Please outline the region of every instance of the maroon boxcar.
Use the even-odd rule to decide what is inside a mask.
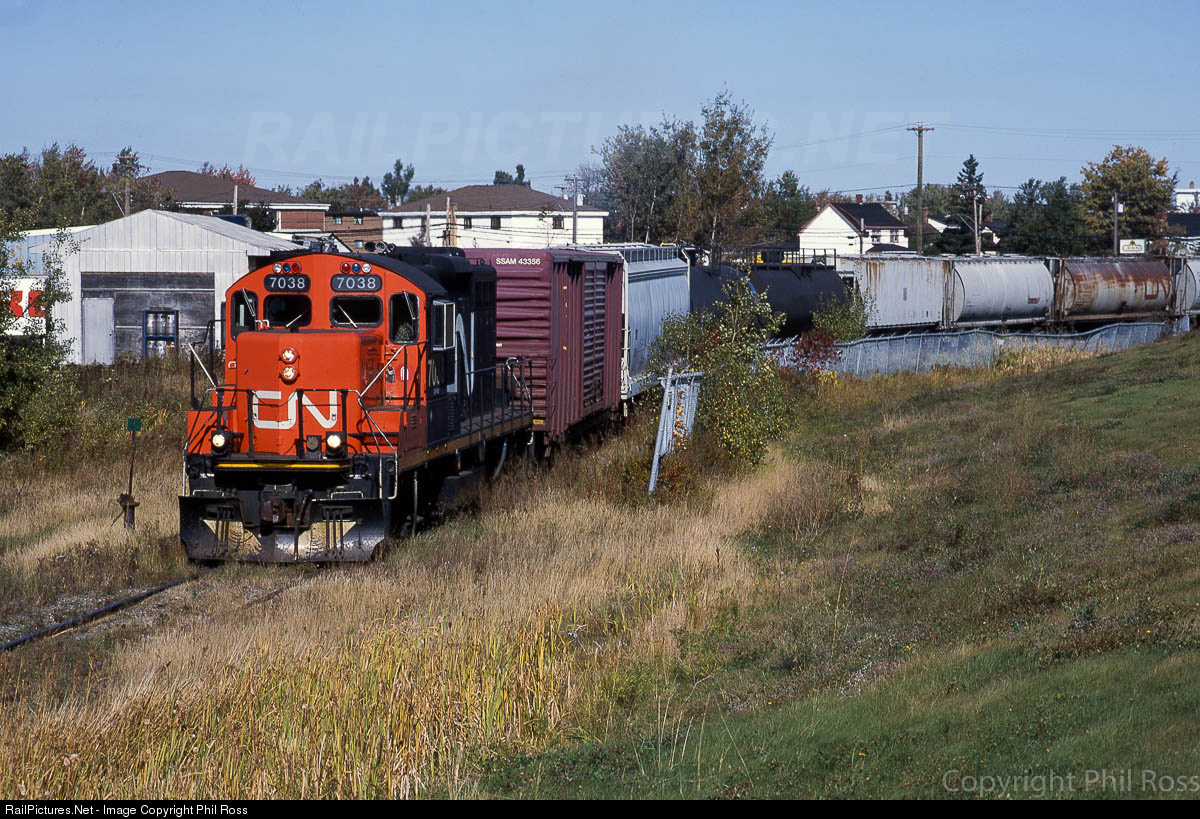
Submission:
[[[532,393],[535,431],[542,433],[544,443],[560,440],[570,429],[618,408],[620,400],[623,259],[619,254],[565,249],[463,248],[468,258],[494,266],[497,273],[497,361],[513,358],[533,360]]]

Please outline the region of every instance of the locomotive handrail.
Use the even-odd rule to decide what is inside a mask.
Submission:
[[[405,346],[401,346],[395,351],[391,357],[367,384],[363,389],[362,393],[368,393],[375,383],[388,368],[400,353],[405,350]]]
[[[365,418],[372,430],[377,446],[380,435],[384,443],[391,449],[393,458],[392,481],[393,485],[391,493],[386,500],[395,500],[398,495],[399,474],[398,463],[398,457],[399,453],[398,446],[393,446],[387,434],[376,422],[364,403],[362,391],[354,390],[347,390],[346,393],[354,393]],[[379,482],[381,500],[383,497],[383,483],[382,478]],[[401,434],[397,430],[397,445]]]

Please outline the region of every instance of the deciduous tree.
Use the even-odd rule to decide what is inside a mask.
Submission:
[[[748,242],[757,238],[755,217],[764,185],[762,173],[773,139],[764,126],[755,124],[752,111],[743,103],[735,103],[728,92],[721,92],[702,109],[703,121],[697,130],[690,165],[690,184],[683,193],[685,221],[690,240],[717,248]]]
[[[1166,231],[1166,213],[1171,209],[1173,192],[1179,178],[1170,169],[1166,159],[1156,159],[1143,148],[1134,146],[1115,146],[1103,161],[1089,163],[1082,170],[1083,181],[1081,187],[1087,223],[1096,235],[1111,231],[1113,220],[1113,194],[1117,194],[1123,208],[1119,215],[1120,230],[1123,237],[1156,239],[1164,236]]]

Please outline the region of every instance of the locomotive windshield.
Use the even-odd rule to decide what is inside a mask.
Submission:
[[[289,293],[285,294],[271,294],[266,297],[263,304],[263,316],[270,327],[275,327],[292,329],[310,324],[312,311],[310,298],[304,295]]]
[[[379,297],[358,295],[354,296],[336,296],[330,300],[330,319],[332,326],[357,328],[378,326],[382,321],[382,302]]]

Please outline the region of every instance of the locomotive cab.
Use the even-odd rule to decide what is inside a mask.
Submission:
[[[190,558],[204,560],[324,561],[368,559],[398,521],[417,522],[422,510],[422,494],[437,493],[446,479],[485,462],[514,432],[531,422],[521,362],[495,362],[495,272],[453,254],[408,252],[391,256],[299,252],[274,254],[226,292],[223,383],[216,376],[189,417],[185,457],[185,488],[180,500],[181,536]]]

